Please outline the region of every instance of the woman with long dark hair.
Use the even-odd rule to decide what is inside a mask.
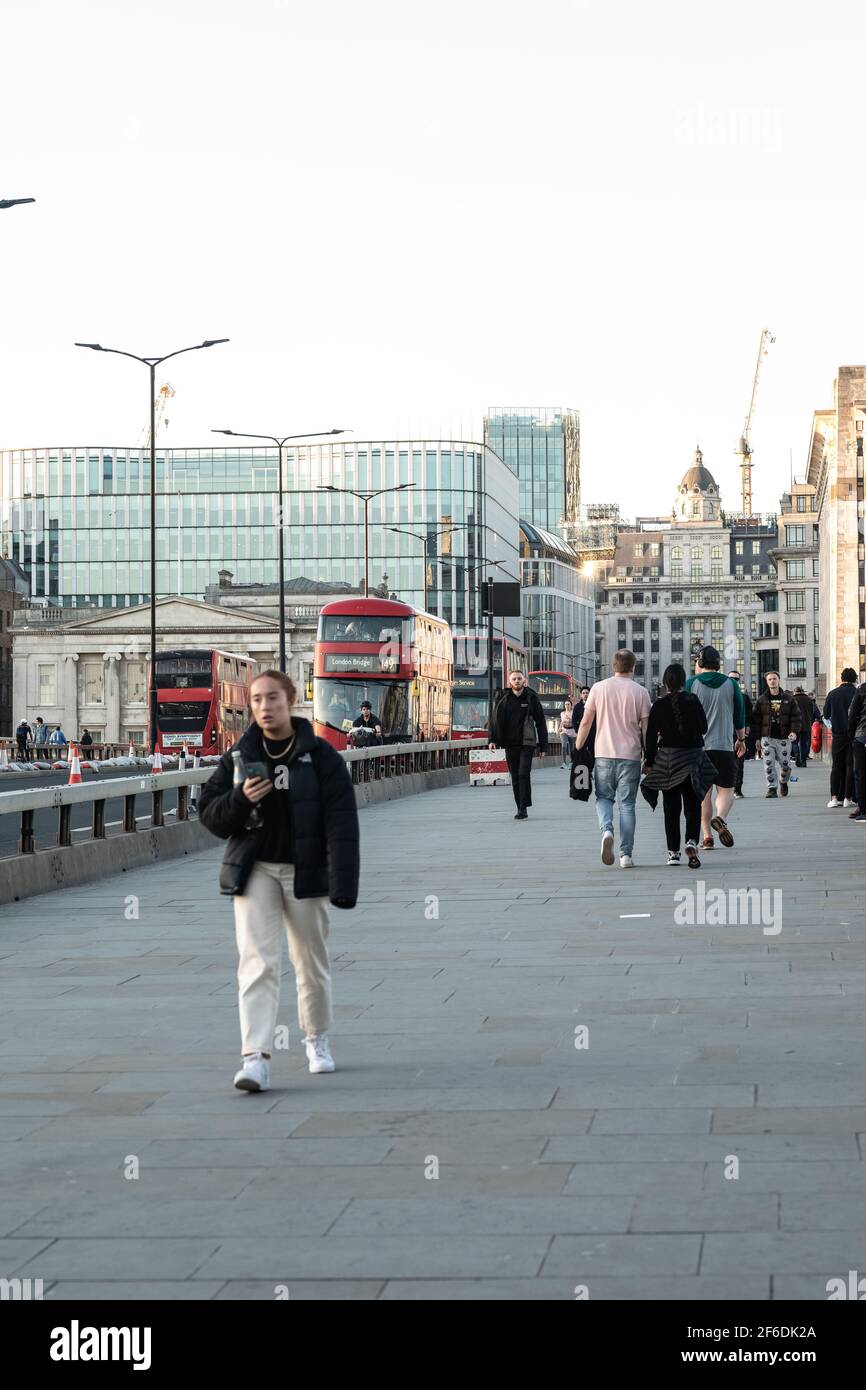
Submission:
[[[249,690],[252,723],[201,790],[199,818],[211,833],[228,841],[220,876],[220,890],[234,899],[242,1050],[241,1067],[233,1081],[238,1090],[256,1092],[270,1089],[270,1063],[279,1006],[283,937],[287,935],[289,952],[296,978],[299,1020],[310,1073],[335,1071],[327,1034],[332,1020],[330,966],[326,942],[329,934],[328,904],[351,910],[357,901],[359,870],[359,831],[354,789],[346,763],[332,746],[314,734],[310,722],[292,713],[297,692],[286,674],[270,669],[256,675]]]
[[[703,747],[703,737],[707,729],[706,715],[699,699],[684,690],[686,673],[682,665],[675,663],[667,667],[663,676],[664,695],[655,701],[650,712],[645,741],[645,765],[647,772],[640,790],[654,810],[662,791],[669,867],[681,863],[681,814],[685,819],[686,843],[685,848],[689,868],[699,868],[698,845],[701,803],[715,776],[715,769]]]

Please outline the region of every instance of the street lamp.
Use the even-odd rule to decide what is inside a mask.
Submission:
[[[155,378],[156,368],[165,361],[190,351],[205,349],[229,341],[224,339],[209,340],[157,357],[144,357],[122,350],[107,348],[98,343],[75,342],[75,346],[125,356],[142,363],[149,368],[150,448],[150,650],[149,711],[151,740],[157,740],[156,649],[156,402]]]
[[[372,492],[362,492],[347,488],[341,488],[331,484],[319,484],[319,490],[326,490],[336,493],[342,493],[354,496],[364,502],[365,509],[364,524],[364,595],[368,597],[369,582],[369,504],[375,498],[387,493],[410,489],[415,486],[414,482],[407,482],[388,488],[379,489]]]
[[[228,429],[212,430],[212,432],[239,438],[269,440],[277,445],[279,458],[278,471],[278,579],[279,601],[279,668],[282,673],[286,672],[285,582],[284,575],[283,460],[283,447],[288,441],[344,433],[344,430],[335,428],[325,431],[309,432],[280,437],[271,435],[248,432],[238,432]]]
[[[0,199],[0,210],[10,208],[17,205],[36,202],[35,198],[29,197],[28,198]]]
[[[428,549],[429,539],[431,535],[436,539],[440,536],[450,534],[457,529],[465,527],[467,523],[457,523],[435,532],[417,533],[397,527],[389,527],[388,529],[397,534],[408,535],[422,542],[423,551],[423,608],[426,613],[428,607],[428,590],[427,581],[428,559]]]

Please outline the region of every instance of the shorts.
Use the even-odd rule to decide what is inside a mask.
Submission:
[[[734,788],[736,780],[737,760],[735,753],[722,750],[711,750],[706,750],[708,757],[716,768],[716,776],[713,783],[718,787],[727,789]]]

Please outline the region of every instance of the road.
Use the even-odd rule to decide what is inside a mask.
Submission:
[[[16,815],[3,813],[3,793],[66,785],[69,773],[59,772],[21,773],[5,773],[0,776],[0,858],[17,855],[20,830],[20,818]],[[37,849],[50,848],[55,843],[58,816],[55,811],[47,809],[35,812],[34,821]],[[87,838],[91,831],[92,809],[89,804],[72,807],[72,833],[74,838]],[[106,835],[111,836],[122,832],[123,800],[119,797],[114,799],[108,798],[106,805]],[[82,772],[83,782],[100,783],[134,775],[134,771],[128,768],[109,770],[96,774],[86,771]],[[140,824],[150,820],[151,797],[150,791],[136,797],[136,817]],[[176,790],[166,787],[163,804],[167,823],[176,813]]]

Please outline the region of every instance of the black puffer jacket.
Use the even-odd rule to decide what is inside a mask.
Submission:
[[[330,744],[315,736],[308,720],[295,716],[291,717],[297,740],[288,759],[294,840],[294,893],[300,899],[327,895],[334,905],[353,907],[357,901],[359,873],[359,827],[354,788],[345,762]],[[213,835],[228,841],[220,874],[220,892],[232,896],[242,895],[257,857],[257,834],[245,827],[252,808],[240,788],[233,787],[233,761],[228,751],[203,788],[199,800],[199,819]],[[267,762],[260,728],[253,723],[236,744],[246,762]]]

